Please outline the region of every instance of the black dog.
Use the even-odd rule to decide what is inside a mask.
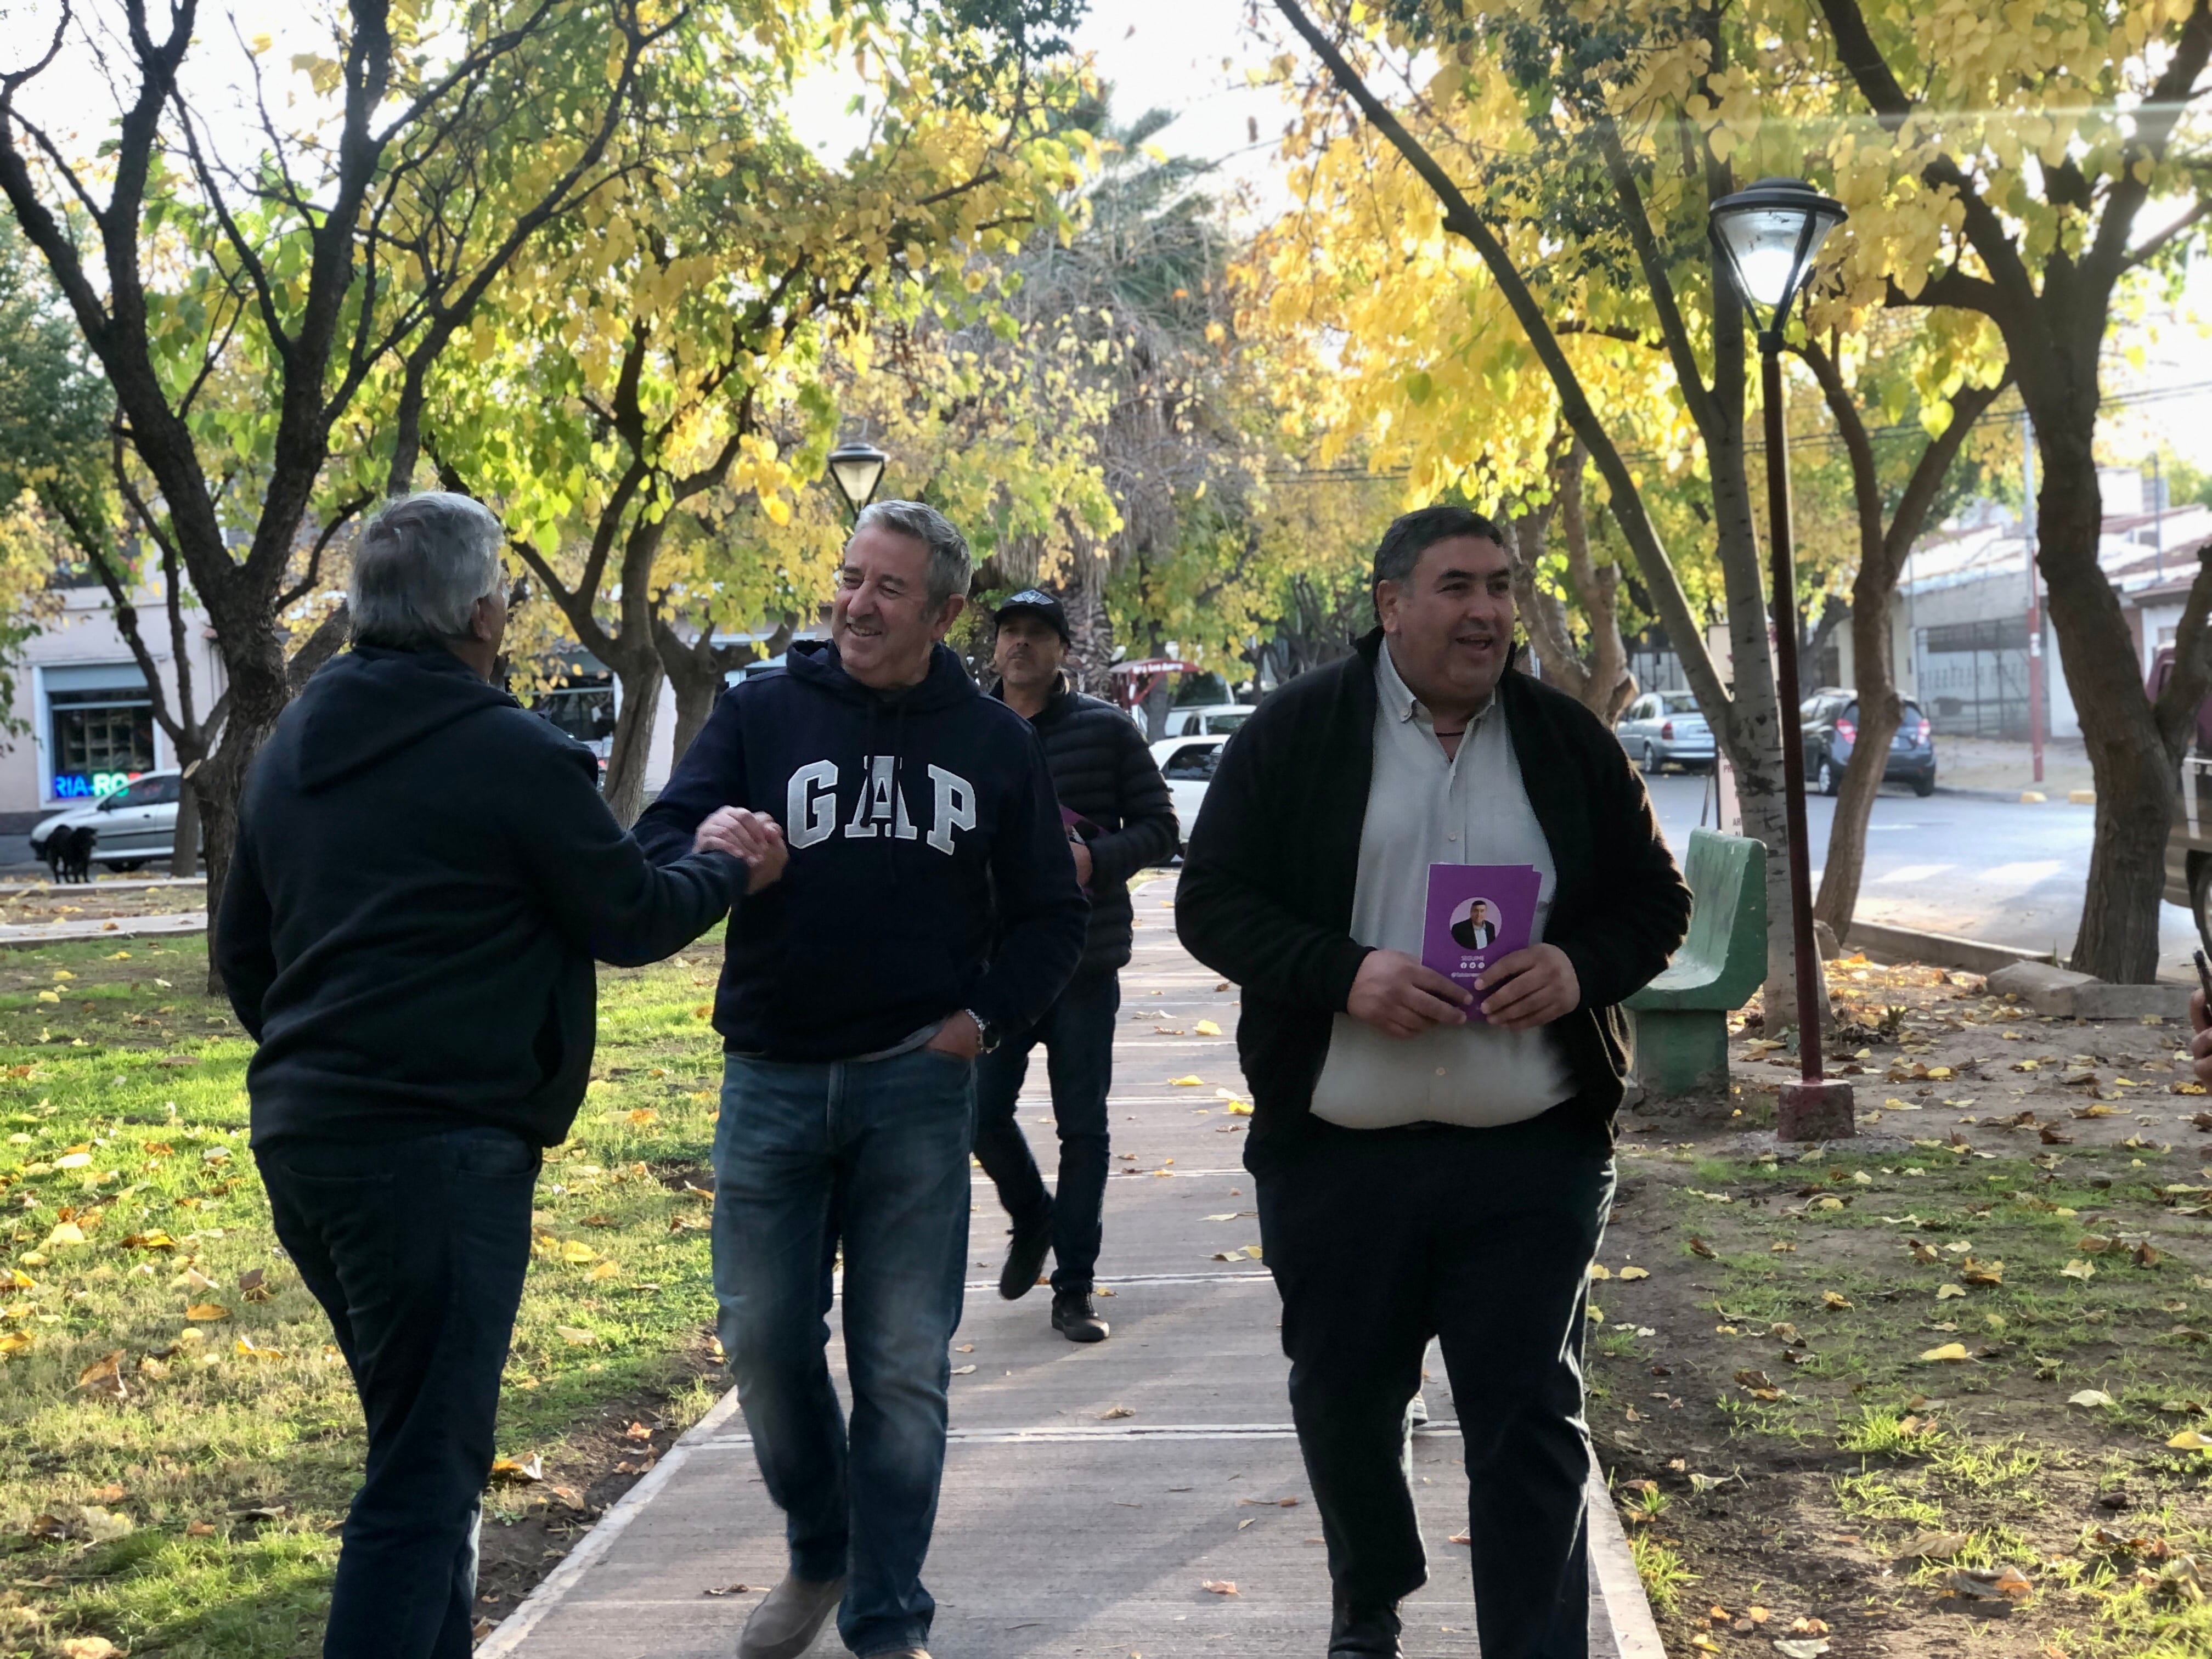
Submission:
[[[57,882],[82,884],[89,882],[91,860],[97,838],[97,831],[89,826],[62,827],[48,836],[45,850],[47,861]]]

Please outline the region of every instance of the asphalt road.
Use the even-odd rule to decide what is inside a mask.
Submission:
[[[1878,799],[1870,821],[1858,914],[1865,919],[2040,951],[2069,951],[2079,923],[2093,832],[2094,807],[2057,801],[2032,805],[1938,790],[1926,799],[1892,786]],[[1699,820],[1708,779],[1670,773],[1648,780],[1668,842],[1680,848]],[[2164,977],[2194,979],[2189,955],[2198,943],[2187,910],[2170,904],[2161,908],[2161,968]],[[1807,800],[1810,851],[1816,867],[1824,860],[1834,801],[1814,794]]]

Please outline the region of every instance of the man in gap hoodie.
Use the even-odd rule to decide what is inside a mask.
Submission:
[[[592,755],[489,684],[507,616],[498,520],[467,497],[429,492],[389,503],[362,533],[350,598],[356,647],[320,671],[281,717],[250,772],[212,949],[239,1018],[260,1045],[248,1071],[252,1143],[283,1246],[330,1318],[362,1402],[368,1434],[366,1478],[345,1521],[324,1649],[327,1659],[465,1659],[472,1648],[478,1500],[492,1462],[499,1386],[529,1256],[531,1199],[542,1147],[563,1139],[585,1091],[595,1038],[594,957],[629,965],[649,962],[684,945],[781,867],[771,832],[722,814],[660,868],[622,830],[599,795]]]
[[[1037,737],[1018,714],[980,694],[942,638],[964,606],[971,566],[964,538],[939,514],[915,502],[882,501],[861,512],[840,569],[829,642],[794,642],[781,669],[752,677],[724,696],[637,832],[653,857],[681,858],[702,820],[727,805],[778,819],[790,856],[783,878],[734,916],[714,1012],[726,1065],[714,1154],[714,1257],[720,1330],[768,1492],[787,1516],[789,1571],[747,1622],[740,1659],[796,1659],[836,1608],[841,1637],[855,1655],[922,1659],[935,1604],[920,1581],[933,1524],[945,1449],[950,1340],[959,1321],[969,1227],[976,1057],[1038,1018],[1073,975],[1084,945],[1088,915]],[[842,1251],[844,1336],[855,1407],[848,1434],[824,1359],[834,1262]],[[756,817],[745,821],[746,846],[770,833]]]

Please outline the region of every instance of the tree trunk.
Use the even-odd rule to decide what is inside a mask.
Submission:
[[[1858,717],[1855,748],[1844,775],[1832,820],[1827,854],[1814,907],[1815,920],[1826,922],[1840,942],[1850,927],[1863,874],[1867,831],[1872,808],[1884,776],[1890,744],[1901,722],[1902,708],[1893,675],[1888,591],[1863,596],[1856,589],[1875,584],[1856,584],[1851,620]]]
[[[198,797],[201,840],[204,848],[209,920],[207,988],[210,996],[222,996],[226,990],[217,963],[221,908],[237,836],[240,799],[246,774],[289,698],[284,665],[274,632],[264,632],[262,649],[249,653],[231,641],[229,702],[219,745],[193,774],[190,784]]]
[[[1796,710],[1780,711],[1770,633],[1771,609],[1752,510],[1743,446],[1744,380],[1741,320],[1732,312],[1718,331],[1715,370],[1715,402],[1726,396],[1729,442],[1709,450],[1715,526],[1723,580],[1733,672],[1733,694],[1725,709],[1705,711],[1708,722],[1725,742],[1735,771],[1743,832],[1765,845],[1768,910],[1767,969],[1763,1006],[1767,1036],[1799,1024],[1781,718],[1796,718]]]
[[[1076,690],[1099,696],[1106,695],[1114,647],[1113,625],[1103,597],[1103,561],[1087,561],[1080,572],[1063,587],[1055,590],[1066,612],[1073,637],[1066,665]]]
[[[628,668],[611,663],[618,680],[620,705],[603,784],[603,795],[617,819],[625,829],[634,823],[644,807],[645,772],[657,718],[659,695],[666,673],[656,652],[646,651]]]
[[[2172,806],[2172,786],[2166,751],[2143,685],[2136,644],[2113,589],[2096,562],[2102,505],[2088,434],[2038,422],[2036,433],[2043,473],[2038,494],[2039,555],[2063,667],[2077,710],[2095,784],[2094,836],[2081,922],[2070,962],[2074,969],[2118,983],[2148,983],[2156,976],[2166,842]]]
[[[1172,705],[1172,694],[1169,684],[1170,676],[1163,674],[1153,677],[1152,686],[1144,697],[1139,706],[1144,715],[1147,743],[1160,741],[1165,735],[1164,727],[1168,713]]]
[[[169,874],[173,878],[188,878],[198,873],[200,860],[200,812],[197,791],[188,780],[180,787]]]

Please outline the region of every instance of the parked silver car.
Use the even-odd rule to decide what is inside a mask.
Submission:
[[[60,828],[89,828],[95,836],[90,861],[128,872],[156,860],[166,860],[172,855],[181,787],[181,774],[174,769],[142,773],[126,785],[85,805],[69,809],[40,822],[28,838],[33,855],[52,864],[52,837]]]
[[[1615,732],[1629,755],[1648,774],[1656,774],[1670,763],[1688,769],[1705,770],[1712,765],[1717,752],[1712,733],[1691,691],[1646,692],[1634,700],[1616,722]]]

